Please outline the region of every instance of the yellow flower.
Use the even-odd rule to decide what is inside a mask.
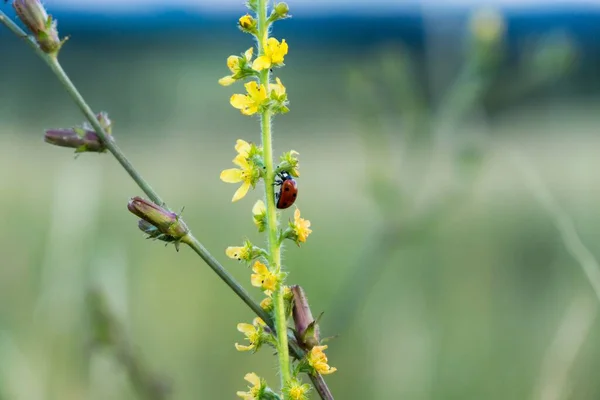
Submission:
[[[265,293],[268,296],[260,302],[260,307],[264,310],[268,312],[270,312],[273,308],[272,293],[270,290],[266,290]]]
[[[243,70],[252,59],[253,52],[253,48],[250,48],[244,53],[244,57],[241,57],[232,55],[227,58],[227,65],[230,71],[231,71],[231,75],[226,76],[222,78],[217,82],[223,86],[228,86],[244,76]]]
[[[247,91],[248,95],[238,94],[234,94],[230,99],[230,104],[235,108],[240,110],[245,115],[251,115],[257,113],[259,109],[267,100],[267,92],[264,85],[259,85],[254,80],[244,85]]]
[[[227,183],[237,183],[242,182],[242,184],[234,194],[232,200],[233,202],[237,201],[245,196],[251,185],[253,188],[260,177],[260,173],[250,158],[250,152],[260,151],[250,144],[243,140],[238,139],[236,143],[235,148],[238,154],[233,160],[233,163],[239,166],[241,168],[234,168],[223,170],[220,175],[221,180]]]
[[[300,210],[296,209],[294,213],[294,217],[293,228],[292,228],[297,238],[297,242],[306,242],[307,238],[312,231],[310,228],[311,222],[300,217]]]
[[[253,183],[254,169],[252,165],[250,165],[245,157],[239,155],[234,158],[233,162],[241,168],[234,168],[223,170],[220,175],[221,180],[227,183],[237,183],[242,182],[242,184],[234,194],[232,200],[232,202],[238,201],[246,195],[250,187]]]
[[[252,67],[254,70],[258,71],[280,65],[284,62],[284,57],[288,52],[288,46],[284,38],[281,42],[274,38],[269,38],[266,45],[264,49],[265,54],[260,56],[253,62]]]
[[[239,18],[238,22],[240,27],[244,29],[245,30],[251,30],[256,27],[256,21],[251,15],[247,14]]]
[[[264,380],[254,373],[249,373],[245,375],[244,379],[254,386],[248,387],[250,391],[246,392],[239,391],[235,394],[245,400],[259,400],[263,393],[266,386]]]
[[[264,293],[267,297],[263,299],[260,303],[261,308],[269,313],[273,308],[273,303],[272,298],[273,290],[265,290]],[[288,286],[284,286],[284,290],[283,297],[286,304],[290,304],[293,299],[293,294],[291,288]]]
[[[228,257],[233,259],[237,259],[239,261],[243,261],[241,260],[248,261],[253,258],[253,247],[252,242],[246,241],[244,246],[231,246],[227,248],[225,252]]]
[[[293,400],[305,400],[307,399],[306,395],[311,389],[310,385],[306,384],[302,384],[295,379],[286,387],[285,391],[288,397]]]
[[[276,78],[276,83],[269,83],[269,87],[270,91],[274,92],[278,98],[286,94],[286,89],[279,78]]]
[[[237,139],[235,147],[236,152],[238,152],[238,155],[242,156],[245,158],[247,158],[251,149],[251,145],[247,142],[241,139]]]
[[[337,369],[329,366],[327,363],[328,359],[324,352],[324,350],[328,348],[327,344],[322,346],[314,346],[308,354],[307,357],[308,364],[312,367],[319,373],[323,375],[330,374],[336,371]]]
[[[241,345],[235,342],[235,346],[238,351],[247,351],[255,349],[256,352],[262,343],[263,339],[263,335],[264,329],[265,324],[263,320],[257,317],[253,320],[253,324],[243,323],[239,323],[237,326],[237,330],[244,334],[249,342],[249,345]]]
[[[266,265],[260,262],[261,261],[256,261],[253,267],[254,274],[251,275],[251,281],[252,285],[256,287],[260,287],[264,290],[274,291],[279,281],[278,276],[270,272]]]

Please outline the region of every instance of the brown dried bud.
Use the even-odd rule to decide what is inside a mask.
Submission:
[[[298,285],[291,286],[294,302],[292,315],[295,325],[295,335],[299,343],[304,349],[309,350],[320,343],[320,333],[318,323],[319,322],[314,320],[308,301],[303,289]]]
[[[106,148],[94,131],[77,128],[75,129],[51,129],[46,131],[44,137],[44,141],[57,146],[74,148],[76,153],[85,152],[97,152],[101,153],[106,151]]]
[[[170,241],[179,240],[186,236],[189,230],[184,221],[180,219],[176,213],[167,210],[151,202],[140,197],[134,197],[129,201],[128,206],[129,211],[155,227],[160,233],[174,239]],[[149,227],[145,226],[139,226],[142,230],[149,234]],[[161,238],[156,235],[155,238]]]
[[[53,21],[52,17],[48,15],[40,0],[14,0],[13,6],[19,19],[23,22],[34,36],[38,44],[43,51],[47,53],[57,53],[63,43],[59,38],[58,32],[56,26],[56,21]]]

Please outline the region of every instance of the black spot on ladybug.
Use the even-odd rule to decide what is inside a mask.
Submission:
[[[288,192],[290,189],[289,187],[285,187],[284,191]]]
[[[282,205],[282,207],[286,207],[287,206],[287,202],[283,202]]]
[[[295,199],[297,197],[297,193],[294,193],[293,196]]]

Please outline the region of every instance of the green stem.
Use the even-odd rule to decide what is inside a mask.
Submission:
[[[265,188],[268,241],[268,243],[272,271],[278,275],[281,271],[280,244],[277,233],[278,229],[278,223],[276,207],[273,192],[275,173],[274,175],[271,123],[271,113],[268,109],[261,114],[261,130],[265,172],[264,182]],[[277,349],[282,390],[287,386],[291,379],[291,373],[287,334],[287,321],[283,296],[283,281],[273,294],[273,313],[275,321],[275,329],[277,333]],[[267,5],[267,0],[259,0],[257,16],[258,24],[258,48],[260,56],[265,54],[264,47],[266,43],[268,34]],[[269,92],[270,72],[268,68],[260,72],[260,83]]]

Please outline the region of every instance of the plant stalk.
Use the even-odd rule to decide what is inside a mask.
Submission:
[[[273,193],[274,181],[274,171],[272,149],[271,113],[268,109],[261,114],[261,133],[265,171],[264,180],[266,203],[268,242],[271,270],[278,275],[281,271],[280,243],[278,237],[278,224],[276,207]],[[287,321],[283,296],[283,281],[273,293],[273,314],[275,321],[275,329],[277,333],[277,350],[282,392],[291,380],[291,372],[287,333]],[[258,49],[260,55],[264,55],[268,35],[267,0],[259,0],[257,16],[258,24]],[[269,68],[260,72],[260,84],[264,86],[265,90],[269,91],[270,73]]]

